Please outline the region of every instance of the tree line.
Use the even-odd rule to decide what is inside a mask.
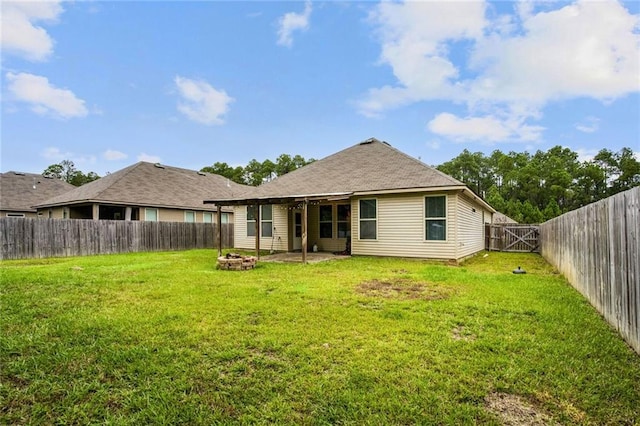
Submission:
[[[233,167],[224,162],[217,162],[210,166],[203,167],[200,171],[220,175],[240,184],[255,186],[265,183],[294,170],[315,161],[315,159],[311,158],[307,160],[303,157],[298,155],[291,156],[287,154],[281,154],[274,162],[268,159],[260,162],[253,158],[245,167],[239,166]],[[60,179],[75,186],[80,186],[100,178],[100,176],[94,172],[84,173],[76,168],[72,160],[64,160],[59,163],[53,164],[47,167],[43,172],[43,176]]]
[[[484,198],[492,207],[520,223],[540,223],[559,215],[631,188],[640,185],[640,163],[630,148],[623,148],[617,152],[602,148],[590,161],[579,161],[577,153],[567,148],[556,146],[546,151],[537,150],[536,154],[512,152],[504,153],[499,150],[494,150],[489,157],[480,152],[472,153],[466,149],[457,157],[438,166],[437,169],[463,182],[478,195]]]
[[[43,176],[51,178],[56,178],[62,180],[75,186],[80,186],[98,179],[101,177],[93,171],[89,172],[86,174],[76,168],[72,160],[64,160],[59,163],[53,164],[47,167],[43,172]]]
[[[577,153],[567,148],[556,146],[546,151],[537,151],[534,155],[527,152],[502,152],[497,149],[487,156],[480,152],[473,153],[466,149],[456,157],[435,168],[461,181],[498,211],[521,223],[539,223],[625,190],[640,185],[640,163],[630,148],[623,148],[617,152],[602,148],[590,161],[579,161]],[[216,162],[210,166],[203,167],[200,171],[221,175],[237,183],[254,186],[267,182],[315,161],[298,155],[281,154],[275,161],[267,159],[261,162],[253,158],[246,166],[231,166],[224,162]],[[100,177],[94,172],[84,173],[76,169],[73,161],[65,160],[60,163],[51,165],[42,173],[47,176],[55,177],[77,186],[90,182]]]
[[[268,159],[262,162],[252,159],[245,167],[239,166],[233,167],[224,162],[217,162],[210,166],[204,167],[199,171],[221,175],[237,183],[253,186],[257,186],[261,184],[272,180],[279,176],[286,174],[312,162],[316,160],[312,158],[308,160],[299,155],[292,156],[287,154],[281,154],[274,162]]]

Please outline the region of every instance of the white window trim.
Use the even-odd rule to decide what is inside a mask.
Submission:
[[[379,217],[379,198],[362,198],[358,200],[358,241],[378,241],[379,229],[378,225]],[[376,225],[376,239],[362,239],[360,231],[360,224],[362,220],[367,221],[375,221]],[[361,219],[361,211],[360,201],[375,200],[376,202],[376,218],[374,219],[367,218]]]
[[[275,210],[272,205],[255,205],[259,209],[260,215],[260,224],[259,228],[260,232],[260,238],[273,238],[273,230],[274,214]],[[255,237],[255,230],[254,235],[247,235],[249,234],[248,230],[252,227],[255,229],[256,223],[256,219],[248,219],[249,205],[246,205],[246,211],[247,237]],[[267,206],[271,206],[271,220],[264,220],[264,216],[262,213],[262,208]],[[271,223],[271,228],[272,236],[265,236],[262,231],[264,223]],[[227,215],[227,220],[229,217]]]
[[[197,215],[195,211],[190,211],[186,210],[188,211],[184,211],[184,222],[187,223],[193,223],[197,222]],[[193,213],[193,222],[188,222],[187,219],[187,214],[189,213]]]
[[[147,217],[147,211],[151,210],[155,210],[156,212],[156,217],[155,222],[159,222],[160,220],[159,213],[159,209],[157,208],[145,208],[144,212],[145,216],[145,221],[150,221]]]
[[[423,241],[429,243],[433,243],[438,244],[447,243],[448,241],[449,221],[447,216],[448,210],[449,197],[445,194],[431,194],[424,196],[423,202]],[[438,197],[445,197],[445,217],[439,217],[427,218],[426,203],[426,198],[435,198]],[[427,220],[445,220],[445,240],[428,240],[426,234],[427,228],[426,224]]]
[[[273,238],[274,236],[273,230],[274,214],[275,208],[274,210],[273,205],[263,205],[261,206],[260,207],[260,226],[261,238]],[[262,207],[266,207],[268,206],[272,207],[271,208],[271,219],[269,220],[264,220],[264,215],[262,211]],[[271,234],[270,236],[266,236],[262,234],[263,226],[266,223],[270,223]]]
[[[250,207],[259,208],[259,206],[257,205],[247,205],[245,211],[246,232],[246,236],[250,238],[252,237],[255,238],[256,233],[255,229],[256,223],[256,219],[249,219],[249,209]],[[249,235],[249,229],[253,229],[253,235]]]

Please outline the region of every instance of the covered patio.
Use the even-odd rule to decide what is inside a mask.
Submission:
[[[304,263],[311,262],[315,259],[322,259],[316,261],[329,260],[322,257],[327,256],[338,257],[331,253],[322,252],[320,253],[309,252],[308,233],[308,215],[309,205],[324,202],[329,202],[343,200],[348,200],[353,192],[342,192],[340,193],[299,195],[276,197],[271,196],[263,197],[244,197],[221,199],[214,199],[204,200],[204,204],[215,204],[217,207],[218,232],[221,232],[221,210],[223,206],[256,206],[255,213],[255,256],[259,259],[268,261],[264,256],[260,257],[260,206],[267,205],[278,205],[301,209],[301,250],[279,254],[283,260],[272,260],[275,261],[298,261]],[[222,255],[221,235],[218,235],[218,256]]]

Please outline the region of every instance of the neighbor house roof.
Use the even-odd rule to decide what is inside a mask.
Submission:
[[[36,209],[33,206],[50,198],[71,191],[77,187],[59,179],[45,177],[40,174],[27,173],[10,171],[5,173],[0,173],[0,209],[4,211],[29,212],[35,213]]]
[[[203,210],[212,210],[216,207],[209,205],[203,205],[203,199],[214,196],[221,197],[232,197],[246,190],[246,186],[238,184],[218,175],[163,165],[144,162],[139,162],[125,168],[77,188],[72,191],[47,200],[37,206],[39,208],[74,204],[93,203]]]
[[[372,138],[279,177],[272,181],[252,189],[232,199],[209,199],[208,202],[233,203],[242,200],[261,200],[312,197],[337,198],[370,193],[399,192],[419,190],[450,189],[465,189],[471,193],[465,184],[392,147],[388,143]]]

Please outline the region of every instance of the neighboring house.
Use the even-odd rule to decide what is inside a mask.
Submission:
[[[393,148],[388,144],[372,138],[363,142],[303,167],[235,197],[208,198],[205,202],[236,207],[234,244],[236,248],[253,249],[258,245],[262,249],[280,251],[311,251],[315,245],[319,251],[341,252],[347,250],[349,242],[351,254],[442,259],[461,259],[485,249],[484,225],[491,222],[495,210],[461,182]]]
[[[216,206],[203,204],[203,199],[213,195],[221,197],[231,197],[247,190],[246,186],[238,184],[218,175],[145,162],[139,162],[130,166],[79,187],[69,192],[49,199],[37,205],[37,209],[44,217],[63,218],[155,221],[186,222],[216,222]],[[222,223],[232,222],[233,209],[227,208],[222,210]]]
[[[39,174],[27,173],[10,171],[5,173],[0,173],[0,217],[37,217],[37,211],[33,206],[42,202],[52,197],[57,196],[75,189],[76,187],[61,180],[55,178],[45,177]]]

